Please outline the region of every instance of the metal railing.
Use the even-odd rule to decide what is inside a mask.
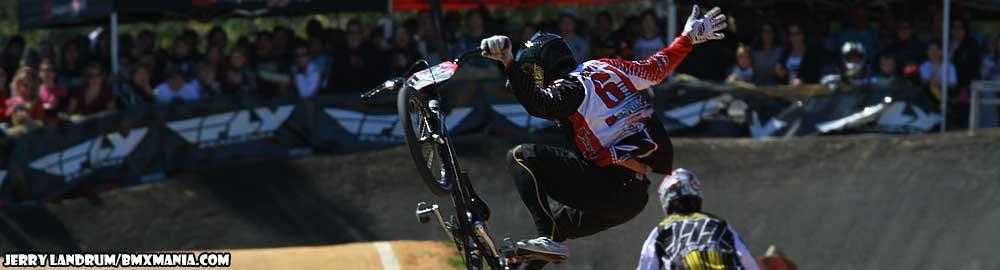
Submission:
[[[979,115],[983,105],[989,105],[994,110],[990,110],[994,115],[990,118],[986,119],[993,119],[986,127],[997,127],[997,115],[996,106],[1000,105],[1000,81],[974,81],[971,86],[971,92],[969,116],[969,132],[973,133],[975,129],[981,126]],[[993,97],[984,97],[983,93],[994,93]]]

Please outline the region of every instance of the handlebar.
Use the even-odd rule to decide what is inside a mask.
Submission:
[[[399,86],[403,84],[405,80],[403,77],[398,77],[389,80],[378,86],[373,89],[366,92],[360,96],[361,100],[366,103],[372,101],[375,97],[388,90],[397,90]]]
[[[407,77],[421,70],[430,68],[429,63],[425,60],[418,60],[406,71],[406,77],[399,77],[393,78],[366,92],[360,96],[361,100],[366,103],[371,102],[374,98],[387,91],[395,91],[406,82]],[[483,49],[477,48],[460,54],[456,61],[456,62],[460,62],[468,57],[481,55]]]

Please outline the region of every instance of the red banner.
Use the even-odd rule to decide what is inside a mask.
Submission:
[[[587,5],[608,4],[626,2],[621,0],[442,0],[444,10],[459,10],[472,9],[480,7],[495,8],[524,8],[542,5]],[[429,10],[430,8],[427,0],[392,0],[392,7],[394,11],[420,11]]]

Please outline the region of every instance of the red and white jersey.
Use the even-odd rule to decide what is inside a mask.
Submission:
[[[629,61],[617,59],[605,59],[593,60],[582,63],[570,76],[581,81],[585,89],[585,96],[577,111],[568,118],[572,126],[575,144],[582,155],[600,166],[614,164],[635,158],[643,158],[657,151],[659,140],[650,134],[664,134],[664,132],[650,132],[650,129],[662,129],[662,126],[651,126],[649,120],[653,115],[653,107],[645,90],[660,83],[669,75],[692,49],[692,43],[685,37],[678,37],[672,44],[646,59],[638,61]]]

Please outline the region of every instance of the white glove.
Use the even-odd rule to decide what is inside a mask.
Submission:
[[[508,66],[513,60],[511,41],[507,36],[497,35],[482,40],[481,43],[482,56],[499,61]]]
[[[710,40],[720,40],[724,38],[724,33],[716,33],[728,27],[726,15],[722,14],[720,7],[715,7],[703,15],[700,15],[702,9],[697,5],[693,5],[692,12],[685,25],[683,35],[687,36],[694,44],[698,44],[706,42]]]

